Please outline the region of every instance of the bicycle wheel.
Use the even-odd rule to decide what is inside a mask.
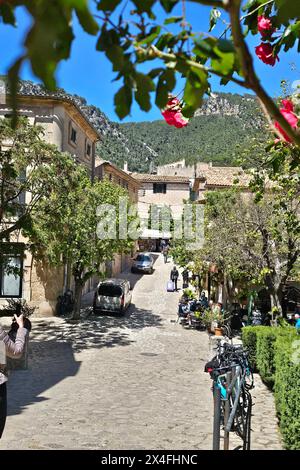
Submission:
[[[246,450],[248,439],[250,443],[250,437],[249,433],[251,417],[251,408],[252,402],[250,393],[247,392],[244,387],[243,387],[240,393],[239,398],[238,404],[234,421],[233,429],[236,433],[243,441],[243,447],[245,451]]]
[[[232,331],[229,325],[225,325],[221,328],[223,336],[227,337],[228,339],[232,339]]]

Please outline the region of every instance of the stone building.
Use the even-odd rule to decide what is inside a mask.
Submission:
[[[184,202],[189,200],[190,196],[190,182],[189,178],[184,176],[162,175],[133,173],[132,176],[139,181],[140,185],[138,196],[138,211],[141,218],[147,218],[150,205],[170,206],[174,218],[178,217],[182,214]]]
[[[19,115],[28,117],[29,121],[32,125],[38,124],[43,127],[45,133],[44,138],[48,143],[55,144],[60,151],[69,153],[75,157],[77,162],[86,166],[92,179],[95,177],[95,163],[96,159],[95,146],[100,137],[98,132],[75,100],[69,95],[61,91],[53,93],[45,91],[41,86],[23,84],[21,82],[18,99]],[[23,298],[38,308],[38,314],[43,315],[54,314],[58,295],[64,291],[70,278],[67,267],[54,269],[47,267],[45,263],[35,261],[30,252],[26,250],[26,241],[19,232],[14,232],[10,241],[20,246],[20,256],[14,257],[12,262],[20,268],[20,275],[6,274],[2,268],[1,273],[0,305],[5,306],[7,298]],[[4,87],[2,82],[0,101],[0,118],[11,116],[12,112],[11,99],[8,91]],[[27,193],[26,198],[30,197]]]
[[[119,168],[110,162],[102,160],[99,157],[97,160],[97,165],[95,169],[95,178],[101,179],[108,178],[108,180],[124,188],[128,191],[130,200],[134,203],[138,203],[138,191],[140,187],[140,183],[127,169],[126,163],[123,170]]]
[[[192,200],[199,203],[205,203],[205,193],[209,191],[213,191],[225,189],[237,188],[249,194],[249,189],[250,175],[246,174],[242,168],[238,167],[215,167],[211,166],[206,169],[202,168],[191,181]]]
[[[99,164],[96,166],[95,173],[95,178],[102,179],[106,178],[110,181],[122,187],[128,191],[130,201],[134,204],[138,204],[138,193],[140,186],[140,182],[132,176],[128,170],[126,162],[123,170],[119,168],[110,162],[99,159],[98,160]],[[126,254],[115,254],[114,260],[106,263],[106,269],[109,276],[117,276],[121,272],[131,267],[132,259],[136,252],[137,248],[137,244],[135,244],[130,255]]]

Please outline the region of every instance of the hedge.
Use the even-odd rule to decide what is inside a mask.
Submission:
[[[255,366],[266,384],[274,387],[276,408],[283,440],[286,448],[292,450],[300,450],[300,399],[299,395],[300,387],[300,338],[296,333],[295,329],[291,327],[266,327],[244,327],[242,333],[243,344],[249,351],[251,364]]]
[[[286,447],[291,450],[300,450],[300,399],[299,395],[300,391],[300,337],[296,338],[296,335],[279,335],[276,341],[275,346],[276,350],[275,355],[275,402],[280,424],[280,428]]]

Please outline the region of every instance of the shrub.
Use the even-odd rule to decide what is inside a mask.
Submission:
[[[243,344],[249,350],[250,356],[250,362],[259,372],[264,382],[274,386],[276,409],[278,415],[280,428],[284,442],[285,448],[292,450],[300,450],[300,401],[299,397],[300,383],[300,338],[293,327],[287,326],[281,327],[251,326],[243,328],[242,333]]]
[[[247,326],[247,327],[242,328],[242,340],[243,344],[249,353],[249,362],[253,370],[256,370],[256,351],[257,333],[257,329],[258,327]]]
[[[257,333],[256,350],[256,366],[260,374],[263,381],[269,386],[273,387],[274,383],[275,365],[275,343],[278,333],[277,328],[271,327],[260,327]]]
[[[280,424],[280,428],[286,448],[290,450],[300,450],[300,401],[299,397],[300,383],[300,341],[295,332],[290,331],[278,335],[275,345],[275,402]]]

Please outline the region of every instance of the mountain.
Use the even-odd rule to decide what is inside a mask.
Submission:
[[[227,94],[223,93],[213,95],[206,100],[185,128],[177,129],[168,125],[162,120],[150,122],[135,122],[120,124],[110,121],[100,109],[93,105],[89,105],[82,96],[68,94],[64,89],[58,89],[54,92],[50,92],[41,85],[28,81],[21,81],[19,91],[20,95],[34,95],[39,96],[52,95],[72,101],[88,119],[102,137],[101,141],[97,144],[97,153],[102,158],[116,164],[122,168],[126,160],[131,171],[147,172],[153,166],[183,159],[189,164],[199,161],[211,161],[221,165],[234,164],[234,160],[240,153],[241,149],[253,148],[253,138],[258,137],[262,138],[268,134],[264,131],[265,121],[256,98],[252,95]]]
[[[251,148],[253,144],[253,138],[257,137],[262,138],[265,125],[265,120],[256,98],[252,95],[223,94],[223,93],[211,97],[204,101],[203,105],[196,113],[185,128],[177,129],[168,125],[163,121],[131,123],[121,124],[120,129],[129,140],[137,138],[151,147],[158,155],[154,159],[155,164],[165,164],[185,158],[186,162],[190,164],[196,161],[212,161],[219,165],[233,165],[235,160],[239,155],[242,148]]]

